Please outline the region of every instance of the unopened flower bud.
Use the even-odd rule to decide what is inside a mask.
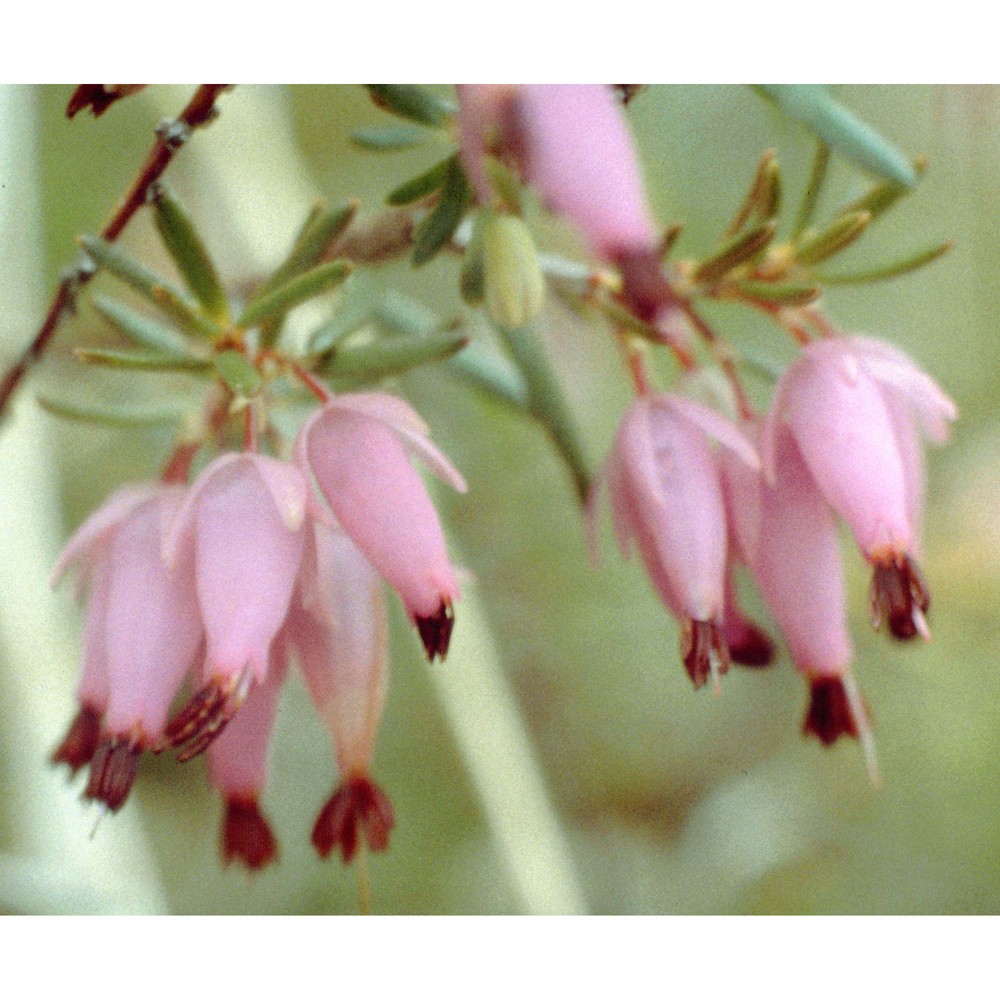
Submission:
[[[493,216],[485,223],[482,240],[486,306],[492,319],[500,326],[512,329],[524,327],[539,313],[544,299],[544,280],[533,239],[525,223],[516,216]]]

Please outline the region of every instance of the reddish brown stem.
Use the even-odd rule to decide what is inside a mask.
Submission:
[[[298,380],[322,403],[328,403],[333,397],[331,391],[315,376],[296,363],[286,360],[285,363]]]
[[[255,408],[251,402],[244,408],[244,451],[254,453],[256,453],[259,449],[258,429]]]
[[[616,330],[616,339],[628,369],[637,395],[641,396],[648,395],[651,390],[651,381],[648,374],[645,356],[629,340],[626,334],[621,330]]]
[[[728,355],[725,346],[712,328],[701,318],[688,301],[680,299],[679,304],[700,335],[706,342],[732,388],[740,415],[744,421],[753,418],[754,410],[732,358]]]
[[[228,85],[200,85],[176,121],[158,129],[156,139],[131,187],[101,231],[102,237],[109,242],[115,241],[137,211],[147,202],[149,189],[162,175],[192,130],[209,122],[215,115],[215,100]],[[78,267],[62,279],[42,324],[33,340],[16,363],[5,375],[0,386],[0,414],[2,414],[29,369],[41,358],[53,337],[65,312],[71,308],[76,291],[93,276],[94,271]]]

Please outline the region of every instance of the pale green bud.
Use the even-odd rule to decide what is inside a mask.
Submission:
[[[491,317],[499,326],[509,329],[516,329],[526,326],[540,311],[544,298],[544,280],[536,249],[528,228],[520,218],[513,216],[493,216],[484,224],[482,237],[483,268],[486,306]]]

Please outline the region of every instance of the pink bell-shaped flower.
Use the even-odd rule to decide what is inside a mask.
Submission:
[[[383,392],[342,394],[332,398],[304,424],[296,444],[296,460],[304,473],[311,474],[339,525],[365,557],[399,593],[431,659],[446,656],[453,623],[452,603],[460,594],[447,554],[441,526],[424,484],[407,455],[414,452],[433,471],[461,493],[466,489],[465,481],[427,437],[428,427],[404,401]]]
[[[651,319],[670,293],[661,275],[657,250],[658,236],[647,207],[639,165],[623,111],[610,87],[603,85],[468,85],[458,87],[461,160],[481,203],[490,203],[491,188],[485,162],[486,154],[496,153],[518,169],[526,181],[536,187],[546,205],[578,226],[598,255],[620,267],[623,275],[625,300],[645,319]]]
[[[729,655],[723,632],[727,562],[727,526],[719,467],[708,437],[714,438],[753,468],[759,465],[756,453],[744,435],[720,414],[692,400],[669,394],[639,396],[623,417],[606,464],[592,492],[587,511],[593,539],[597,492],[605,480],[610,494],[613,521],[620,548],[626,557],[635,543],[661,600],[682,624],[681,657],[696,688],[702,686],[711,674],[715,682],[728,669]]]
[[[227,454],[208,464],[192,487],[165,540],[164,555],[171,566],[192,553],[199,609],[206,640],[204,684],[168,725],[164,746],[183,747],[178,759],[187,760],[203,751],[231,720],[254,684],[265,681],[273,640],[284,622],[299,569],[305,534],[307,483],[295,465],[257,454]]]
[[[385,850],[395,818],[388,797],[370,777],[370,767],[387,686],[388,626],[381,579],[344,532],[320,523],[313,523],[297,597],[289,617],[288,636],[297,650],[313,703],[329,733],[341,781],[317,817],[311,840],[322,858],[339,846],[345,864],[355,855],[362,832],[371,851]]]
[[[835,517],[802,458],[794,438],[787,430],[779,431],[772,456],[774,477],[772,484],[758,471],[723,456],[723,470],[734,541],[738,556],[749,567],[784,636],[793,662],[810,683],[810,700],[803,729],[828,745],[844,734],[860,739],[873,783],[879,783],[870,720],[850,671],[852,649],[847,624],[842,570]]]
[[[225,807],[221,839],[223,860],[227,865],[236,859],[253,872],[277,860],[278,844],[268,821],[260,809],[259,800],[267,778],[267,757],[281,689],[287,673],[288,657],[287,640],[283,631],[273,642],[270,664],[263,682],[253,687],[242,706],[225,730],[209,747],[207,752],[210,782],[223,796]]]
[[[103,701],[102,737],[92,751],[86,796],[117,810],[124,802],[134,781],[141,752],[156,743],[163,735],[170,704],[193,665],[202,637],[191,566],[167,567],[161,556],[164,528],[182,504],[183,490],[170,485],[120,491],[72,537],[56,570],[57,577],[71,561],[80,563],[91,576],[92,593],[87,625],[85,677],[80,691],[85,705]],[[94,682],[87,681],[90,672],[98,676],[97,687],[107,687],[105,696],[93,698]]]
[[[877,629],[885,621],[896,638],[929,637],[925,617],[930,597],[915,561],[923,502],[923,462],[920,434],[942,442],[947,436],[949,423],[958,415],[953,402],[910,359],[893,347],[868,338],[852,337],[815,342],[805,347],[778,384],[762,438],[762,455],[768,478],[774,479],[777,442],[784,426],[791,432],[812,475],[829,504],[848,524],[862,552],[874,567],[871,595],[872,621]]]

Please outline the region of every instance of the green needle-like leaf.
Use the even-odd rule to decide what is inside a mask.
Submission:
[[[383,127],[360,129],[353,132],[350,139],[354,145],[372,152],[393,152],[411,148],[422,143],[428,139],[428,133],[418,128],[406,126],[389,126]]]
[[[817,300],[822,294],[822,288],[816,284],[777,283],[758,281],[740,281],[735,285],[742,295],[753,300],[787,307],[808,305]]]
[[[190,354],[189,346],[182,336],[170,327],[166,327],[149,317],[134,311],[118,301],[108,297],[95,295],[92,300],[95,309],[123,335],[138,346],[154,352],[167,353],[182,356]]]
[[[450,161],[440,199],[436,206],[420,225],[416,233],[412,262],[416,268],[432,260],[452,237],[471,201],[471,192],[463,172],[456,158]]]
[[[243,353],[235,350],[228,350],[217,353],[213,358],[213,364],[218,374],[235,395],[246,397],[254,395],[259,388],[261,383],[260,374]]]
[[[830,149],[828,145],[820,139],[817,144],[809,176],[792,232],[792,238],[797,239],[810,223],[814,213],[826,178],[829,161]]]
[[[867,193],[845,208],[844,212],[857,212],[866,211],[870,213],[873,219],[883,214],[911,189],[893,182],[882,182],[871,188]],[[918,158],[913,164],[919,178],[923,174],[926,168],[926,159]]]
[[[94,236],[81,236],[78,241],[87,254],[100,266],[147,299],[169,318],[186,331],[205,338],[215,338],[223,332],[218,325],[200,311],[197,304],[178,289],[167,283],[143,264],[116,245]]]
[[[209,315],[218,322],[224,324],[228,321],[228,304],[225,293],[213,263],[187,211],[166,187],[158,184],[154,189],[153,204],[156,224],[163,242],[181,273],[187,286]]]
[[[460,293],[464,301],[475,308],[482,304],[485,298],[485,281],[483,239],[483,232],[490,215],[485,211],[480,211],[475,215],[471,236],[463,258],[459,281]]]
[[[827,274],[817,275],[818,279],[829,285],[842,285],[868,283],[891,279],[910,273],[935,261],[954,247],[954,241],[949,240],[883,266],[862,272],[838,274]]]
[[[432,127],[440,127],[448,121],[454,111],[452,107],[422,87],[413,85],[365,85],[372,99],[376,105],[386,111],[409,120]]]
[[[704,284],[711,284],[719,280],[737,267],[751,260],[765,249],[773,239],[777,231],[777,223],[772,220],[732,240],[716,253],[701,263],[696,269],[693,276],[695,281]]]
[[[266,321],[273,323],[279,321],[292,308],[341,284],[349,275],[353,268],[349,261],[333,261],[319,265],[276,288],[266,296],[254,298],[237,321],[237,325],[243,328],[256,326]]]
[[[474,343],[449,359],[447,367],[463,380],[488,397],[510,407],[523,415],[530,415],[530,400],[527,384],[520,374],[509,364]]]
[[[776,102],[783,111],[811,129],[828,145],[856,163],[885,179],[907,187],[913,187],[917,180],[917,174],[908,158],[891,143],[862,121],[832,96],[827,88],[821,85],[762,85],[757,87],[758,91]]]
[[[370,271],[360,270],[353,275],[351,281],[345,288],[337,304],[336,310],[332,317],[315,330],[309,338],[307,349],[310,354],[321,355],[326,353],[344,338],[360,329],[372,320],[376,305],[375,299],[381,292],[381,286],[372,276]]]
[[[840,217],[824,229],[814,234],[806,234],[805,238],[795,248],[795,259],[798,264],[809,267],[828,259],[845,249],[857,240],[866,229],[871,220],[870,212],[851,212]]]
[[[283,263],[255,291],[250,300],[250,306],[268,296],[276,289],[285,285],[292,279],[302,274],[315,265],[349,226],[353,220],[358,208],[357,201],[351,201],[332,209],[321,203],[315,205],[295,240],[291,250]]]
[[[444,330],[419,338],[398,337],[379,339],[363,346],[342,348],[334,351],[322,367],[321,372],[324,376],[368,380],[373,381],[404,373],[424,364],[442,361],[455,354],[469,343],[468,336],[456,331]]]
[[[109,404],[79,403],[42,396],[38,396],[37,401],[43,410],[57,417],[76,422],[95,424],[113,427],[132,427],[160,423],[175,423],[181,418],[177,411],[168,409],[148,410]]]
[[[73,354],[84,363],[116,368],[150,371],[198,372],[207,370],[211,364],[209,360],[195,357],[149,351],[143,352],[134,352],[118,350],[89,348],[76,348]]]
[[[753,216],[766,220],[776,216],[780,205],[780,175],[774,150],[767,150],[760,159],[754,179],[741,207],[726,231],[726,235],[731,237],[738,233]]]
[[[386,199],[387,203],[394,206],[404,206],[414,203],[440,189],[445,182],[452,162],[457,157],[451,156],[436,164],[427,170],[405,182],[389,193]]]

